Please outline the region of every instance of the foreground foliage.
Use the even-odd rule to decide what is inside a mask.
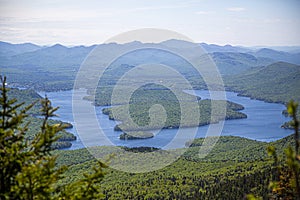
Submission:
[[[272,182],[270,182],[270,188],[272,189],[271,198],[274,199],[300,199],[300,154],[299,150],[300,146],[299,131],[299,122],[297,118],[297,110],[298,104],[292,101],[290,101],[287,106],[287,112],[293,118],[291,125],[294,129],[295,133],[294,134],[294,146],[296,147],[289,146],[284,150],[285,154],[285,159],[279,159],[277,153],[272,145],[268,147],[268,154],[274,157],[274,165],[277,172],[274,176]]]
[[[57,181],[63,178],[63,172],[68,168],[65,166],[56,167],[56,156],[53,156],[51,152],[53,143],[59,139],[58,132],[64,129],[63,124],[49,124],[48,119],[56,114],[53,113],[59,108],[53,108],[50,101],[46,98],[41,100],[41,111],[44,118],[41,128],[38,133],[33,136],[32,140],[26,140],[25,136],[29,126],[28,122],[24,127],[23,122],[28,116],[27,112],[32,108],[34,104],[23,107],[24,103],[17,104],[17,99],[8,99],[8,89],[6,87],[6,78],[1,78],[1,93],[0,102],[1,106],[0,117],[0,156],[0,199],[82,199],[94,199],[102,196],[97,185],[104,176],[103,168],[107,166],[100,162],[96,163],[94,169],[91,173],[84,174],[82,179],[73,182],[60,187],[57,186]]]
[[[294,199],[299,200],[300,198],[300,154],[299,150],[300,146],[299,131],[299,121],[297,117],[297,112],[298,104],[291,100],[287,105],[287,112],[292,118],[291,125],[294,129],[295,133],[292,135],[293,143],[289,145],[285,148],[284,153],[276,151],[276,147],[272,145],[268,146],[267,151],[269,155],[273,157],[273,173],[269,180],[271,180],[269,184],[270,192],[267,198],[276,200],[279,199],[285,199],[290,200]],[[261,199],[261,197],[256,198],[253,194],[247,196],[249,200]],[[293,150],[292,144],[295,148]]]
[[[17,111],[20,111],[30,105],[34,102],[36,102],[31,108],[31,109],[27,111],[28,117],[24,118],[22,126],[24,126],[28,123],[30,123],[30,126],[28,126],[26,131],[25,138],[27,140],[32,140],[36,134],[40,131],[40,127],[41,127],[43,123],[43,119],[39,117],[43,114],[40,112],[41,108],[41,103],[42,98],[38,93],[33,90],[29,89],[24,89],[10,88],[7,94],[10,99],[15,99],[19,102],[25,102],[21,106],[17,108]],[[72,127],[72,124],[64,122],[62,122],[58,120],[48,119],[48,123],[52,125],[55,124],[63,124],[65,128],[58,132],[59,138],[59,139],[52,144],[52,148],[57,149],[67,148],[72,146],[71,140],[72,141],[76,140],[76,136],[75,136],[67,131],[67,127],[68,128]]]

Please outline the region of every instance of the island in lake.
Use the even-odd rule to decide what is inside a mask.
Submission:
[[[134,131],[130,132],[125,132],[120,135],[120,139],[123,140],[128,140],[143,139],[153,138],[154,136],[154,134],[149,132],[139,131]]]

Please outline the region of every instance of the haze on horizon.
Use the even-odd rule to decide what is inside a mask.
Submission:
[[[185,35],[196,42],[212,43],[222,45],[226,44],[248,46],[300,46],[300,1],[294,0],[237,1],[233,0],[226,1],[208,0],[189,0],[185,1],[175,0],[150,1],[144,0],[124,0],[101,1],[92,0],[87,3],[79,0],[46,0],[42,1],[36,0],[0,0],[0,40],[13,43],[22,43],[29,42],[41,45],[48,45],[59,43],[66,45],[83,45],[100,44],[115,35],[131,30],[143,28],[155,28],[168,29]]]

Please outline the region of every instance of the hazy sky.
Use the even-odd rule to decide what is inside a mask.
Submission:
[[[15,43],[32,42],[38,44],[50,44],[59,43],[67,45],[71,45],[101,43],[113,36],[123,32],[141,28],[162,28],[172,30],[183,34],[198,42],[214,43],[223,45],[228,44],[249,46],[262,45],[300,45],[300,0],[250,0],[246,1],[220,0],[125,0],[93,0],[89,1],[75,0],[0,0],[0,40]]]

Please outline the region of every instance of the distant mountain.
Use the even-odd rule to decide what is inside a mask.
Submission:
[[[243,52],[241,53],[249,52],[250,50],[250,49],[243,47],[227,45],[223,46],[218,45],[214,44],[199,43],[199,44],[207,53],[222,52]],[[189,48],[195,46],[195,44],[190,42],[181,40],[172,39],[170,40],[164,41],[158,44],[164,45],[169,47],[184,48]]]
[[[143,43],[136,43],[138,42],[123,44],[122,46],[117,44],[112,45],[108,44],[105,46],[99,45],[98,49],[99,48],[103,48],[103,51],[109,51],[114,52],[116,48],[121,48],[127,45],[135,45],[142,49],[131,54],[128,54],[118,58],[118,60],[113,63],[114,67],[118,67],[118,71],[122,70],[117,66],[124,64],[132,66],[135,66],[146,63],[158,63],[166,65],[173,67],[180,72],[184,74],[192,74],[196,72],[192,70],[192,66],[180,57],[161,50],[163,46],[173,48],[173,49],[177,48],[189,52],[192,58],[201,56],[197,50],[195,44],[186,41],[176,40],[169,40],[153,45],[157,48],[143,50]],[[223,75],[228,75],[237,74],[248,70],[255,67],[260,67],[268,65],[276,61],[272,59],[266,58],[257,58],[251,54],[236,52],[225,52],[214,52],[209,54],[219,69],[220,73]]]
[[[173,39],[169,39],[171,40],[167,40],[159,43],[157,44],[161,45],[174,48],[188,48],[195,47],[195,43],[193,43],[188,41]]]
[[[273,59],[273,60],[287,62],[296,64],[300,64],[300,53],[290,53],[281,51],[277,51],[272,49],[266,48],[263,48],[251,54],[257,57],[261,57]]]
[[[221,52],[236,52],[245,53],[250,51],[250,49],[243,47],[234,46],[228,45],[223,46],[212,44],[200,43],[201,47],[207,51],[208,53]]]
[[[283,62],[277,62],[267,66],[257,69],[253,69],[235,76],[227,77],[225,81],[228,88],[232,90],[237,91],[241,94],[247,96],[257,99],[273,102],[283,103],[287,103],[291,98],[299,102],[300,102],[300,66],[294,64]]]
[[[32,65],[40,67],[61,66],[79,66],[88,54],[96,45],[88,47],[84,46],[66,47],[62,45],[58,44],[48,47],[42,47],[30,43],[20,44],[12,44],[4,42],[0,42],[0,66]],[[231,74],[231,72],[238,73],[252,67],[267,65],[274,61],[282,61],[296,64],[300,64],[300,53],[296,54],[264,48],[256,51],[252,51],[247,48],[228,45],[222,46],[211,44],[201,43],[200,45],[206,52],[210,53],[213,59],[214,59],[218,66],[225,69],[227,67],[229,71],[221,70],[223,74]],[[194,49],[196,44],[186,41],[172,39],[155,44],[158,48],[165,46],[173,48],[184,48],[196,56]],[[103,48],[103,50],[111,52],[113,54],[115,50],[126,46],[143,47],[144,44],[138,41],[123,44],[111,43],[98,45],[98,48]],[[121,63],[125,65],[129,63]]]
[[[78,46],[69,48],[59,44],[57,44],[52,46],[38,49],[37,50],[14,55],[0,61],[0,66],[18,66],[22,65],[26,66],[45,67],[57,67],[78,66],[82,63],[84,59],[88,54],[94,47],[94,46],[87,47],[83,46]]]
[[[176,69],[185,74],[193,73],[196,72],[191,70],[191,66],[178,57],[166,52],[159,50],[163,47],[177,48],[190,53],[191,57],[199,57],[196,45],[193,43],[186,41],[172,39],[153,45],[158,48],[156,49],[139,50],[133,54],[129,54],[120,58],[114,63],[117,67],[123,64],[134,66],[141,64],[147,63],[151,63],[155,62],[175,67]],[[250,51],[247,49],[242,49],[238,47],[234,47],[229,45],[223,47],[216,45],[210,45],[204,44],[208,47],[211,47],[219,50],[222,52],[214,52],[209,54],[216,64],[220,71],[221,75],[228,75],[237,74],[248,70],[255,67],[260,67],[268,65],[277,61],[269,58],[258,58],[248,53],[242,53],[237,51],[239,50]],[[114,52],[116,48],[121,48],[128,45],[139,47],[142,49],[144,44],[139,42],[131,42],[133,43],[122,44],[124,45],[116,44],[106,44],[106,46],[101,45],[97,48],[103,48],[103,51],[109,51]],[[231,52],[234,50],[236,52]]]
[[[256,67],[260,67],[268,65],[274,62],[274,60],[273,59],[260,57],[258,58],[250,54],[245,53],[231,52],[215,52],[210,54],[212,58],[218,67],[221,74],[224,75],[229,75],[238,74],[246,71],[252,68]]]
[[[43,48],[43,47],[30,43],[17,44],[13,44],[5,42],[0,41],[0,56],[11,56],[24,53],[26,52],[30,52],[35,51],[39,49]]]
[[[250,48],[254,51],[258,51],[257,50],[265,48],[272,49],[277,51],[281,51],[291,53],[300,53],[300,46],[270,46],[272,47],[268,46],[270,47],[262,46],[255,46],[257,47],[252,47]]]
[[[72,87],[72,83],[81,64],[95,46],[108,54],[115,55],[117,51],[123,48],[131,47],[140,48],[141,50],[119,57],[112,65],[112,73],[117,74],[128,71],[125,66],[133,67],[142,64],[155,62],[173,67],[182,74],[189,77],[195,74],[195,70],[190,64],[180,57],[168,52],[161,50],[164,47],[177,48],[190,53],[192,58],[202,56],[194,49],[200,44],[209,54],[216,64],[221,74],[228,76],[233,76],[240,79],[241,77],[234,76],[241,74],[244,76],[247,72],[263,68],[271,64],[279,61],[283,61],[291,63],[300,64],[300,54],[296,54],[264,48],[255,51],[242,47],[237,47],[229,45],[222,46],[202,43],[196,44],[186,41],[172,39],[159,43],[153,45],[153,49],[143,49],[146,45],[138,41],[122,44],[113,43],[88,46],[82,46],[68,47],[58,44],[48,47],[43,47],[28,43],[24,44],[12,44],[4,42],[0,42],[0,64],[1,72],[13,77],[12,81],[17,84],[24,85],[30,84],[30,87],[35,87],[42,84],[43,88],[53,83],[51,89],[68,81],[68,88]],[[34,83],[30,80],[35,77]],[[278,75],[273,74],[275,78]],[[64,85],[63,89],[67,88]]]

